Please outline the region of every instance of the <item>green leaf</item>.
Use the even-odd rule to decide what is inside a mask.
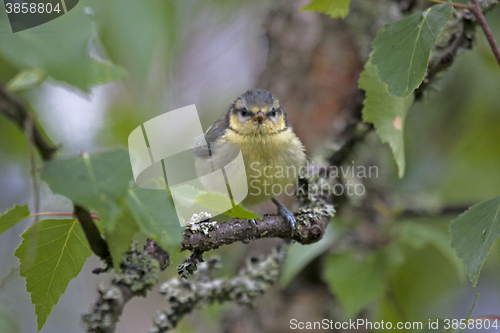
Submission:
[[[389,143],[398,167],[398,174],[401,179],[404,175],[405,167],[404,138],[403,133],[404,124],[408,109],[413,103],[414,99],[413,95],[405,98],[392,96],[387,92],[387,86],[380,81],[375,66],[369,61],[368,61],[363,72],[360,77],[359,83],[359,87],[366,91],[366,98],[364,102],[363,115],[363,121],[373,123],[382,142]]]
[[[117,77],[121,77],[122,69],[119,76],[116,68],[110,69],[89,56],[89,42],[94,31],[90,17],[84,13],[86,6],[80,5],[57,19],[23,31],[12,33],[5,11],[0,11],[0,32],[2,39],[0,46],[0,57],[4,58],[11,64],[21,70],[34,68],[59,81],[63,81],[77,87],[86,92],[90,92],[90,87]],[[96,72],[105,70],[104,74]]]
[[[281,287],[286,287],[301,270],[313,260],[326,251],[331,247],[338,234],[334,229],[334,225],[330,224],[327,229],[322,239],[318,242],[308,245],[303,245],[299,243],[294,243],[289,247],[287,257],[289,258],[285,262],[280,281]]]
[[[30,212],[27,204],[22,205],[16,205],[0,215],[0,235],[5,231],[13,226],[30,215]]]
[[[347,252],[331,255],[326,260],[323,278],[327,283],[330,289],[338,298],[345,310],[347,318],[354,318],[359,312],[362,309],[371,302],[376,300],[383,296],[385,289],[386,260],[384,251],[369,254],[362,258],[351,252]]]
[[[457,255],[463,262],[473,286],[477,284],[481,268],[492,246],[500,234],[500,195],[490,200],[482,202],[472,206],[464,213],[460,215],[457,219],[453,220],[450,226],[451,240],[451,245],[455,250]]]
[[[93,0],[90,4],[95,13],[96,30],[107,54],[113,62],[122,66],[129,71],[132,78],[131,82],[137,84],[138,95],[142,94],[142,90],[151,92],[152,86],[148,87],[151,71],[166,72],[177,49],[176,39],[180,39],[178,32],[182,24],[179,20],[178,7],[180,3],[170,0],[158,2],[138,2],[134,0],[111,0],[107,1]],[[131,22],[148,22],[148,24],[131,24]],[[157,63],[155,59],[163,59]]]
[[[349,11],[350,0],[314,0],[302,8],[302,10],[311,11],[317,11],[329,15],[333,18],[344,18],[348,15]]]
[[[222,213],[228,216],[233,217],[248,219],[258,219],[261,217],[250,210],[245,208],[240,205],[235,205],[232,209],[225,211],[225,207],[232,206],[231,201],[227,197],[220,193],[200,192],[196,197],[195,202],[203,206],[214,210],[222,214]]]
[[[116,150],[92,155],[85,154],[75,157],[57,159],[47,162],[44,166],[41,173],[41,178],[48,183],[52,191],[65,196],[73,201],[73,203],[89,207],[98,210],[115,208],[114,214],[118,214],[118,208],[116,204],[119,200],[125,198],[129,185],[130,180],[133,178],[131,169],[129,156],[127,151],[123,149]],[[103,221],[103,226],[108,225],[112,221]],[[112,215],[110,210],[108,215]]]
[[[70,280],[77,276],[87,259],[92,254],[80,225],[76,219],[47,219],[35,223],[22,234],[23,241],[13,254],[20,259],[20,275],[26,278],[26,284],[27,290],[31,295],[32,302],[35,306],[35,312],[37,316],[38,330],[42,328],[53,307],[65,291]]]
[[[108,228],[103,231],[113,262],[114,270],[117,275],[119,272],[119,267],[122,261],[122,254],[127,251],[128,251],[131,245],[134,235],[140,231],[132,213],[127,205],[124,203],[120,205],[120,210],[115,219],[114,225],[112,229]]]
[[[182,233],[184,230],[180,225],[178,218],[172,199],[166,190],[157,190],[138,188],[129,191],[127,202],[133,214],[142,233],[151,238],[160,246],[164,249],[172,253],[177,252],[182,239]]]
[[[42,70],[36,68],[34,69],[26,69],[22,70],[14,77],[7,83],[7,90],[14,92],[23,90],[35,87],[42,83],[47,77],[47,73]]]
[[[372,56],[372,63],[377,69],[381,81],[388,85],[389,94],[401,97],[407,97],[421,84],[425,76],[431,52],[440,34],[451,16],[453,9],[451,2],[446,3],[434,6],[421,13],[414,14],[398,21],[386,24],[379,32],[372,44],[373,51]]]

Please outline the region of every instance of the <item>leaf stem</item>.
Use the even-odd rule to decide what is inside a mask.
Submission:
[[[41,212],[37,213],[34,213],[30,214],[30,218],[32,216],[72,216],[75,214],[72,212]],[[91,213],[91,217],[94,219],[99,220],[101,219],[94,213]]]
[[[500,322],[500,315],[483,315],[478,317],[472,318],[470,319],[477,320],[499,320]]]
[[[34,204],[35,213],[39,213],[40,207],[39,188],[36,169],[36,162],[34,152],[35,143],[33,135],[34,126],[34,122],[33,115],[30,113],[27,118],[25,126],[26,126],[25,131],[27,133],[28,143],[28,150],[30,165],[30,172],[32,179],[33,186]],[[39,221],[36,217],[35,222]]]
[[[452,6],[455,8],[460,8],[471,9],[471,6],[467,4],[455,3],[452,2]],[[427,1],[440,4],[446,3],[448,1],[436,0],[425,0]]]
[[[471,0],[471,4],[470,9],[477,19],[479,24],[483,30],[498,63],[500,66],[500,50],[489,27],[487,22],[479,5],[478,0]]]

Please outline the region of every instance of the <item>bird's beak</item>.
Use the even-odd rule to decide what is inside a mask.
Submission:
[[[252,119],[254,122],[258,122],[259,125],[262,124],[263,121],[265,116],[263,112],[261,111],[259,111],[253,118],[252,116]]]

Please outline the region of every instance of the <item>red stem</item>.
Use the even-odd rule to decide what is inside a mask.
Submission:
[[[499,320],[500,322],[500,315],[486,315],[477,317],[474,318],[470,318],[473,319],[478,320],[476,319],[485,320]]]
[[[72,216],[74,215],[73,212],[43,212],[39,213],[34,213],[30,215],[32,216]],[[99,220],[101,219],[94,213],[91,213],[91,217],[94,219]]]
[[[456,3],[452,3],[452,6],[455,8],[463,8],[470,9],[470,6],[466,4]],[[428,1],[440,4],[446,3],[446,1],[438,0],[426,0]]]
[[[478,21],[478,24],[481,26],[490,45],[497,61],[500,66],[500,50],[489,27],[487,22],[479,5],[478,0],[471,0],[471,4],[470,9],[475,16]]]

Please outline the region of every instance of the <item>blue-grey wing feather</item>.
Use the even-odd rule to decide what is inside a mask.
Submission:
[[[224,135],[226,130],[228,126],[228,118],[225,112],[217,119],[214,123],[205,133],[205,134],[199,137],[195,141],[195,148],[194,152],[197,157],[209,157],[211,149],[212,153],[216,150],[216,145],[212,144]],[[203,142],[203,137],[205,138],[205,142]]]

